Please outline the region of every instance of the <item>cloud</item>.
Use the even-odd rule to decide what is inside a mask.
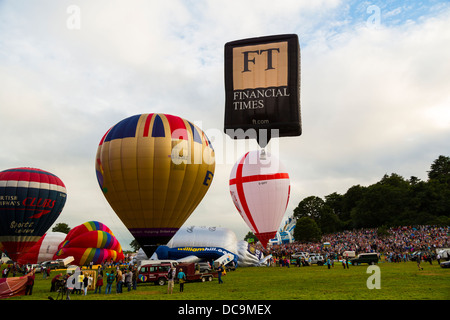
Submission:
[[[228,177],[232,166],[243,150],[257,149],[256,143],[250,141],[240,149],[241,143],[223,135],[224,96],[223,71],[223,45],[230,40],[281,33],[297,33],[300,39],[302,71],[301,104],[303,131],[302,136],[279,139],[268,145],[278,148],[279,157],[288,169],[291,177],[291,198],[286,214],[290,215],[300,201],[308,195],[324,196],[336,191],[342,193],[355,184],[367,185],[376,182],[386,173],[395,172],[405,177],[414,175],[426,180],[426,172],[434,159],[450,149],[449,101],[450,39],[449,5],[444,2],[420,6],[395,1],[391,4],[349,1],[181,1],[68,1],[28,3],[7,0],[0,3],[0,124],[2,131],[0,150],[0,169],[22,166],[34,166],[56,173],[66,184],[69,194],[60,222],[68,222],[73,227],[95,217],[110,227],[126,248],[132,238],[105,200],[98,187],[94,170],[94,159],[98,142],[110,127],[124,118],[138,113],[159,112],[174,114],[198,123],[214,140],[218,163],[212,187],[186,224],[228,226],[242,238],[249,230],[237,212],[229,196]],[[66,10],[72,5],[79,7],[79,29],[67,28],[68,19],[74,18],[74,12]],[[367,10],[372,4],[379,8],[380,19],[375,27],[366,22],[376,12]]]

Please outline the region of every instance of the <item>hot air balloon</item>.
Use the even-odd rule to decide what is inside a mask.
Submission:
[[[67,235],[61,232],[48,232],[41,237],[39,241],[24,254],[20,256],[17,261],[20,264],[35,264],[50,260],[52,260],[54,255],[57,251],[59,246],[64,240]]]
[[[159,245],[166,244],[188,218],[200,202],[211,184],[214,174],[215,164],[214,151],[209,140],[203,131],[191,122],[174,115],[152,113],[132,116],[121,121],[111,128],[101,140],[97,152],[95,164],[98,182],[103,193],[112,208],[149,257]]]
[[[300,107],[300,49],[298,36],[294,34],[282,34],[231,41],[225,44],[225,114],[224,131],[234,139],[251,138],[257,139],[259,145],[263,148],[268,144],[272,136],[284,137],[289,136],[298,136],[302,134]]]
[[[120,244],[110,229],[102,223],[95,221],[89,221],[74,228],[69,232],[62,243],[58,247],[58,251],[54,254],[53,259],[63,259],[73,255],[74,261],[71,263],[79,266],[88,265],[92,262],[95,264],[101,264],[102,262],[112,260],[116,262],[124,259],[123,251]]]
[[[273,155],[258,150],[246,153],[241,159],[237,161],[231,171],[229,184],[231,197],[237,209],[244,220],[261,243],[265,248],[270,239],[274,238],[279,227],[287,206],[289,200],[290,186],[289,176],[282,163]]]
[[[65,204],[67,195],[65,187],[63,183],[58,177],[51,173],[40,169],[32,168],[16,168],[0,172],[0,241],[9,257],[15,261],[38,241],[59,216]]]

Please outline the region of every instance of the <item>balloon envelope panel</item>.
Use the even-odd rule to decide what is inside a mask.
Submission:
[[[144,250],[149,257],[159,244],[166,244],[191,214],[205,195],[212,181],[215,167],[214,152],[210,142],[202,130],[192,123],[177,116],[156,113],[137,115],[124,119],[110,129],[101,140],[96,155],[96,170],[99,186],[110,205]]]
[[[123,260],[124,258],[123,252],[120,244],[110,229],[102,223],[94,221],[89,221],[72,229],[67,235],[63,242],[58,246],[58,250],[53,257],[53,259],[63,259],[70,256],[74,257],[73,264],[81,266],[86,265],[92,262],[95,264],[99,264],[105,261],[113,260],[114,261]]]
[[[57,251],[58,247],[65,238],[67,234],[60,232],[48,232],[41,237],[39,241],[24,254],[19,257],[17,262],[20,264],[35,264],[50,260],[52,260],[54,255]]]
[[[258,238],[265,248],[269,240],[275,236],[276,232],[279,227],[289,201],[290,187],[289,175],[281,162],[273,155],[267,154],[265,158],[260,156],[260,151],[253,151],[245,154],[241,159],[237,161],[232,170],[230,176],[230,191],[231,197],[235,205],[241,216],[252,231]]]
[[[32,168],[16,168],[0,172],[0,241],[8,255],[12,260],[17,261],[18,257],[26,252],[40,239],[59,216],[65,204],[67,195],[66,189],[64,184],[58,177],[51,173],[40,169]]]

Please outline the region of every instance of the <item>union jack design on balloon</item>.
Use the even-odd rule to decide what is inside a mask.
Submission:
[[[159,113],[134,115],[119,122],[106,132],[98,146],[95,165],[98,183],[105,197],[112,208],[149,257],[153,254],[158,245],[165,245],[193,212],[208,190],[214,176],[215,162],[214,150],[208,138],[201,129],[189,121],[177,116]]]

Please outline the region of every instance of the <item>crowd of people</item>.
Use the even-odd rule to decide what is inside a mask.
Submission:
[[[103,264],[96,269],[95,273],[95,277],[90,273],[85,270],[79,274],[76,280],[79,284],[65,285],[72,274],[73,273],[68,273],[64,274],[60,273],[56,275],[52,278],[50,292],[58,291],[58,287],[67,293],[67,297],[71,294],[82,294],[87,295],[87,291],[90,286],[95,287],[94,294],[110,294],[114,291],[117,295],[123,293],[123,288],[126,287],[128,291],[135,290],[137,289],[137,269],[134,267],[126,267],[118,265],[116,267]],[[95,280],[95,286],[93,283]]]
[[[333,256],[338,259],[345,251],[355,251],[356,254],[361,253],[370,253],[375,252],[383,255],[388,262],[408,261],[414,252],[419,251],[426,253],[430,256],[436,255],[436,249],[443,248],[450,248],[450,242],[449,238],[450,230],[450,226],[425,226],[407,226],[387,229],[387,234],[380,235],[377,228],[346,231],[331,234],[323,235],[320,242],[310,242],[306,243],[298,242],[274,245],[265,249],[260,246],[256,249],[262,250],[266,254],[272,254],[275,258],[288,257],[297,252],[320,253],[325,256]]]

